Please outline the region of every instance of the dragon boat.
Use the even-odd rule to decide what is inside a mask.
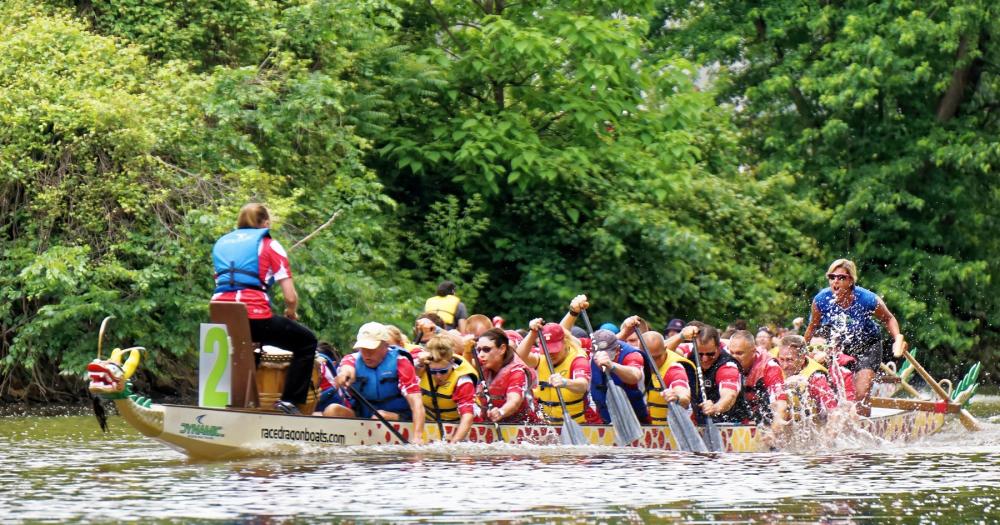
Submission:
[[[133,391],[131,378],[138,367],[142,348],[114,349],[107,359],[96,359],[88,365],[89,390],[96,400],[111,400],[125,422],[147,437],[160,442],[192,458],[213,460],[255,456],[322,451],[331,447],[401,445],[413,435],[412,423],[393,421],[391,429],[379,420],[292,415],[256,408],[230,406],[221,408],[155,403]],[[858,419],[857,430],[884,441],[906,442],[920,439],[936,432],[946,424],[946,416],[957,415],[966,423],[964,407],[976,392],[979,363],[975,365],[954,389],[948,379],[933,385],[948,397],[930,401],[908,383],[915,368],[923,376],[927,373],[913,360],[914,366],[884,367],[885,375],[892,381],[878,384],[879,397],[872,397],[872,417]],[[540,444],[559,444],[561,427],[553,425],[477,424],[470,430],[468,441],[481,443]],[[753,453],[773,450],[764,430],[752,425],[719,425],[725,452]],[[678,443],[667,426],[643,426],[641,436],[627,446],[666,450],[679,450]],[[585,425],[582,432],[590,446],[616,446],[612,425]],[[423,431],[427,442],[442,439],[438,427],[430,420]],[[453,424],[443,423],[443,430],[447,436],[453,431]],[[899,393],[909,394],[910,398],[892,397]]]

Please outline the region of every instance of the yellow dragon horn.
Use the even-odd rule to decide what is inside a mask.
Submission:
[[[136,346],[138,347],[132,347],[125,350],[123,352],[129,352],[129,356],[123,366],[124,379],[130,378],[134,373],[138,366],[140,359],[140,351],[146,349],[143,347]]]
[[[113,316],[108,316],[103,319],[100,327],[99,334],[98,344],[97,359],[101,359],[101,354],[104,335],[105,332],[110,320],[116,318]]]
[[[114,348],[109,356],[108,361],[116,364],[121,365],[122,361],[122,357],[123,351],[121,348]]]

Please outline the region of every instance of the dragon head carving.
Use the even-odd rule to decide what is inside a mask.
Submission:
[[[105,360],[98,358],[91,362],[87,367],[89,378],[89,384],[88,389],[90,393],[107,398],[117,398],[125,395],[127,381],[134,373],[139,363],[141,347],[133,347],[124,350],[117,348],[113,350],[111,356]],[[123,358],[127,353],[128,356],[123,363]]]

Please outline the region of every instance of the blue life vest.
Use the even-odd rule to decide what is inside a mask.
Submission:
[[[604,371],[597,366],[595,362],[591,360],[591,371],[592,375],[590,393],[604,423],[610,423],[611,419],[607,405],[607,386]],[[627,385],[614,373],[610,371],[609,375],[614,383],[621,387],[625,392],[636,415],[640,422],[648,422],[648,414],[644,391],[637,385],[631,386]],[[622,341],[619,341],[620,348],[618,356],[614,361],[621,365],[625,357],[633,353],[641,353],[639,350]],[[649,378],[652,371],[643,358],[643,367],[645,378]]]
[[[261,282],[259,271],[259,246],[265,236],[269,236],[269,228],[239,228],[225,235],[216,242],[212,250],[212,255],[216,279],[215,293],[236,291],[246,289],[253,289],[265,292],[270,284]]]
[[[354,353],[355,361],[356,379],[358,392],[377,409],[392,412],[399,414],[401,419],[413,419],[409,403],[400,391],[398,384],[398,358],[401,354],[409,358],[409,353],[396,346],[389,346],[386,356],[376,368],[370,368],[365,364],[359,352]],[[365,402],[358,402],[354,412],[361,418],[369,418],[374,415]]]
[[[822,290],[815,296],[814,303],[821,314],[820,325],[830,327],[834,334],[839,334],[846,339],[854,338],[868,340],[880,338],[880,328],[873,318],[873,314],[878,304],[878,297],[872,292],[859,286],[853,286],[854,299],[850,307],[844,308],[837,304],[835,295],[829,287]]]

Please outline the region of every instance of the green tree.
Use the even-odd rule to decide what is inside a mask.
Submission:
[[[845,255],[860,263],[861,284],[881,293],[902,322],[904,331],[917,347],[935,349],[935,362],[958,364],[992,355],[984,352],[998,342],[1000,243],[996,238],[998,192],[997,93],[1000,86],[992,57],[997,57],[998,7],[987,1],[817,3],[732,1],[701,3],[665,1],[667,21],[655,33],[662,46],[687,53],[691,58],[721,65],[719,100],[739,105],[738,120],[749,163],[762,179],[794,179],[793,195],[817,203],[824,219],[803,224],[805,231],[820,242],[825,263]],[[824,265],[815,266],[814,289],[823,286],[819,278]]]
[[[653,3],[638,1],[608,5],[597,2],[431,2],[401,2],[404,37],[414,51],[395,76],[392,98],[398,121],[382,140],[376,164],[391,193],[406,204],[406,216],[421,217],[424,209],[455,195],[481,194],[488,228],[470,251],[450,253],[488,271],[490,279],[478,293],[477,311],[504,313],[522,322],[535,315],[558,316],[574,293],[586,292],[595,297],[595,313],[611,319],[637,311],[660,322],[678,313],[720,323],[736,317],[776,316],[792,304],[788,292],[801,282],[800,254],[814,250],[790,224],[808,210],[783,194],[789,181],[762,183],[740,169],[736,130],[729,123],[730,107],[717,107],[712,96],[695,88],[696,64],[656,50],[645,37]],[[416,231],[416,238],[433,243],[433,231]],[[416,261],[416,271],[434,275],[435,270]],[[774,260],[787,245],[793,253]]]

